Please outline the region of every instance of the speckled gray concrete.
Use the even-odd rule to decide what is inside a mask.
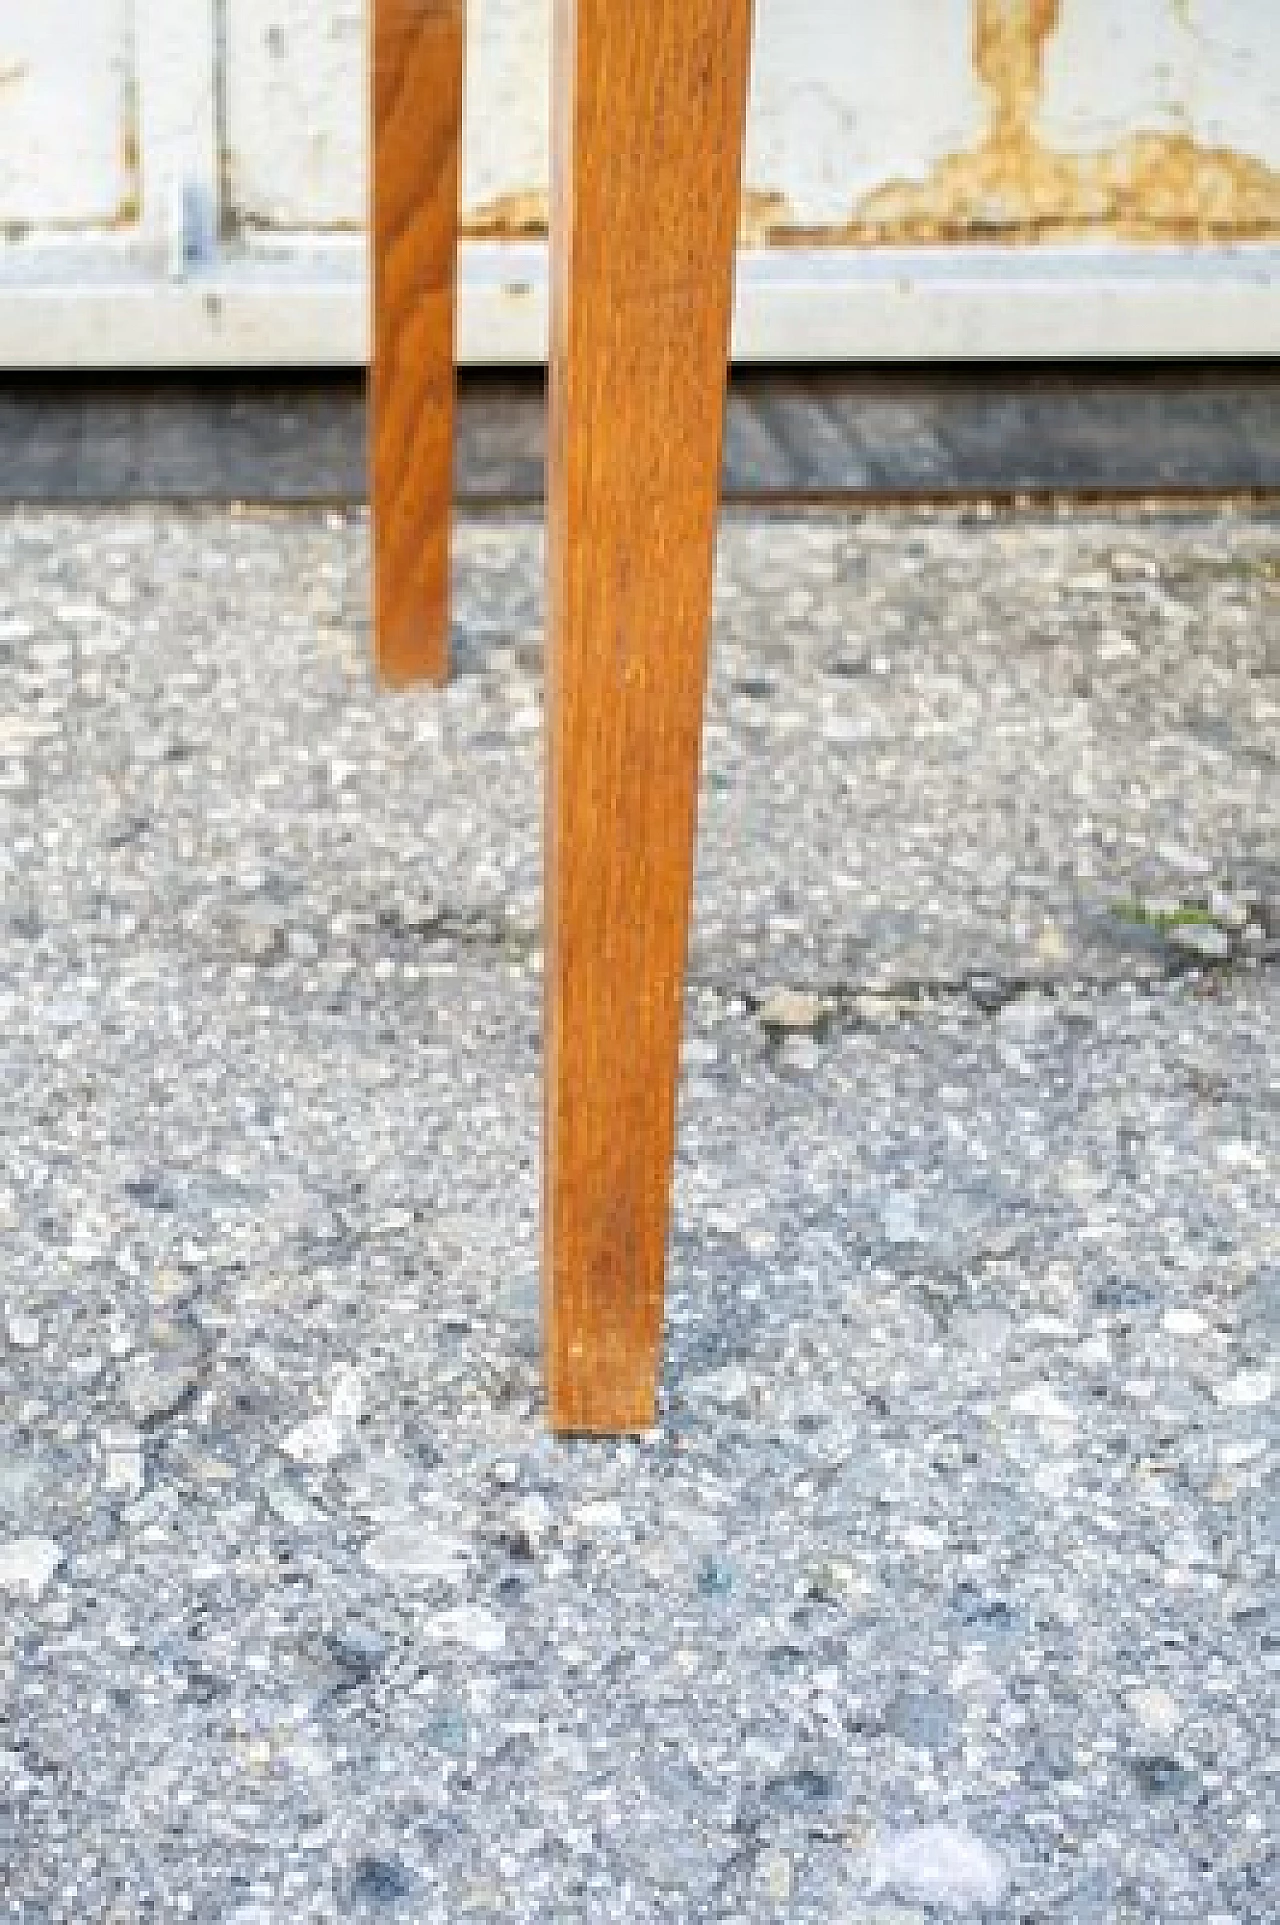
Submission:
[[[723,542],[661,1430],[640,1443],[561,1445],[544,1433],[537,1356],[539,535],[524,521],[461,528],[458,675],[442,696],[378,697],[368,678],[362,519],[141,512],[0,520],[0,865],[0,1638],[0,1916],[23,1921],[784,1920],[913,1925],[927,1918],[1260,1925],[1278,1915],[1272,1374],[1279,1308],[1280,522],[1262,515],[731,519]]]

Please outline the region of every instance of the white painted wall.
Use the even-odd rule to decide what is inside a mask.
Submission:
[[[225,0],[225,139],[232,206],[254,226],[324,229],[358,228],[364,219],[367,154],[365,113],[365,10],[361,0]],[[549,141],[550,0],[469,0],[464,200],[476,212],[509,195],[547,193]]]
[[[366,0],[0,0],[0,365],[92,360],[357,359],[363,352]],[[1085,251],[1027,264],[974,245],[915,260],[840,250],[834,259],[744,260],[739,341],[803,356],[1013,352],[1053,341],[1099,352],[1227,353],[1276,351],[1274,313],[1280,192],[1273,234],[1247,249],[1145,248],[1100,229]],[[757,0],[757,45],[746,166],[748,191],[781,197],[793,225],[839,229],[866,195],[890,183],[927,182],[938,163],[981,142],[990,106],[974,67],[974,0]],[[1280,170],[1280,0],[1061,0],[1060,26],[1048,44],[1036,136],[1060,154],[1118,147],[1137,132],[1179,134]],[[544,204],[548,185],[549,0],[471,0],[464,194],[470,216]],[[541,352],[543,262],[526,248],[500,242],[464,256],[461,348],[467,358],[532,358]],[[1095,305],[1089,325],[1058,309],[1088,290]],[[886,286],[899,294],[892,330],[876,324]],[[1000,316],[1000,284],[1019,302],[1017,314]],[[1207,297],[1195,300],[1196,259],[1202,260]],[[140,296],[159,304],[140,326]]]
[[[229,201],[237,217],[278,227],[313,228],[356,227],[363,220],[367,158],[365,114],[366,31],[364,6],[357,0],[224,0],[223,93],[225,108],[223,138]]]
[[[756,46],[745,174],[749,190],[782,195],[796,224],[816,228],[842,225],[862,197],[894,180],[921,181],[947,154],[976,147],[987,123],[987,100],[973,61],[975,0],[758,0]],[[1074,154],[1110,147],[1135,132],[1178,133],[1280,166],[1280,0],[1063,0],[1060,27],[1048,43],[1039,135],[1048,145]],[[359,226],[364,208],[364,12],[361,0],[225,0],[225,137],[234,206],[253,223],[297,229]],[[470,0],[464,199],[473,216],[504,200],[547,195],[550,0]]]
[[[745,170],[748,189],[782,193],[800,225],[842,224],[857,199],[892,179],[922,180],[948,152],[975,144],[984,129],[984,100],[972,66],[972,0],[865,0],[865,4],[841,5],[828,0],[760,0],[752,104]]]
[[[1187,134],[1205,146],[1230,148],[1280,168],[1280,5],[1273,0],[1135,0],[1067,0],[1058,31],[1047,47],[1039,132],[1050,145],[1072,152],[1088,152],[1117,144],[1135,130]]]
[[[130,0],[0,0],[0,223],[92,226],[116,219],[136,184],[131,156],[132,10]]]

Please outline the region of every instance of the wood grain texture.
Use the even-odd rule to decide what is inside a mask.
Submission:
[[[373,352],[370,395],[376,660],[386,682],[442,681],[447,674],[453,435],[455,290],[465,26],[464,0],[374,0],[372,11],[372,174]]]
[[[557,0],[555,38],[549,523],[547,1076],[544,1127],[544,1305],[550,1420],[561,1431],[612,1432],[645,1428],[654,1420],[675,1132],[677,1072],[695,833],[696,800],[751,21],[751,0],[656,0],[636,9],[609,0]]]

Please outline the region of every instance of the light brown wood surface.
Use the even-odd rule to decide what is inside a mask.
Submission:
[[[751,0],[651,0],[639,7],[608,0],[557,0],[554,58],[547,827],[547,1051],[544,1160],[544,1310],[551,1423],[562,1431],[614,1432],[644,1428],[654,1420],[675,1130],[676,1093],[740,169],[751,25]]]
[[[380,675],[391,684],[444,679],[448,668],[450,537],[453,444],[454,320],[465,21],[464,0],[372,0],[372,171],[373,353],[370,392],[375,624],[375,652]]]

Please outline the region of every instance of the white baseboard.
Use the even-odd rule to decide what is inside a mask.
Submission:
[[[1280,353],[1280,247],[1047,249],[777,250],[744,253],[740,258],[734,352],[740,362],[874,363],[1272,357]],[[359,366],[368,357],[366,250],[354,241],[196,268],[170,282],[123,262],[83,260],[75,251],[0,257],[0,368],[13,370]],[[459,283],[459,360],[468,366],[536,364],[546,357],[548,256],[542,245],[474,243],[463,247]]]

